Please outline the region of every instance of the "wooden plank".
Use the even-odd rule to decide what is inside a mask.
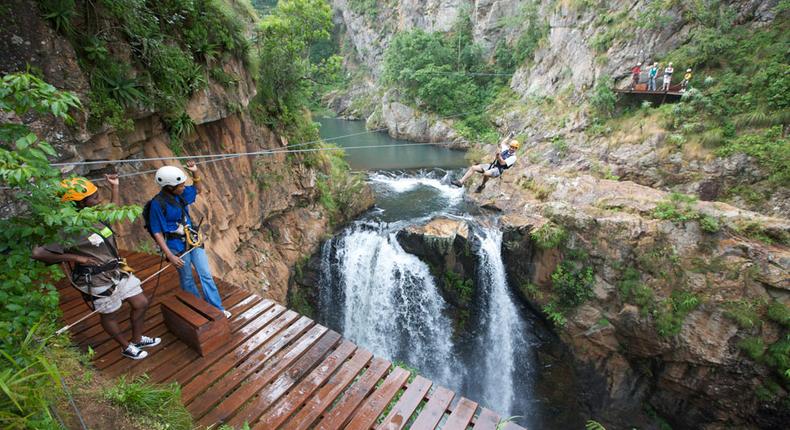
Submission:
[[[496,413],[486,408],[482,408],[482,409],[476,420],[473,430],[495,430],[499,422],[500,416]]]
[[[125,373],[131,376],[136,376],[144,373],[153,371],[155,368],[187,351],[189,346],[179,340],[174,334],[168,332],[161,337],[162,341],[157,348],[158,350],[156,354],[152,354],[144,360],[130,360],[122,358],[117,362],[107,367],[104,371],[113,377]]]
[[[209,320],[198,313],[193,311],[179,300],[177,295],[167,297],[162,303],[162,306],[170,308],[179,315],[184,322],[194,328],[201,327],[209,322]]]
[[[462,397],[454,409],[442,428],[442,430],[465,430],[471,421],[478,406],[476,402],[470,400]]]
[[[417,374],[413,382],[410,383],[407,389],[395,405],[379,427],[383,429],[392,430],[399,430],[405,427],[413,413],[422,401],[432,385],[431,381]]]
[[[444,387],[438,387],[431,395],[429,400],[412,425],[412,429],[434,429],[440,422],[447,408],[455,395],[452,391]]]
[[[363,401],[374,388],[376,384],[385,374],[391,365],[389,361],[379,357],[375,357],[372,361],[370,366],[360,378],[343,395],[343,397],[319,423],[316,427],[317,429],[326,430],[342,428]]]
[[[511,421],[505,423],[501,430],[526,430],[526,429]]]
[[[212,364],[221,358],[231,353],[252,334],[257,330],[263,327],[286,310],[282,306],[276,305],[270,301],[266,301],[265,305],[268,305],[260,315],[231,336],[225,345],[205,356],[201,357],[194,351],[190,354],[185,354],[185,356],[167,363],[157,369],[156,375],[151,375],[153,382],[163,382],[166,380],[175,380],[175,374],[179,374],[188,370],[193,375],[199,372]],[[185,366],[188,361],[189,366]]]
[[[218,389],[218,383],[208,391],[187,406],[200,423],[211,423],[224,422],[234,414],[236,410],[240,407],[262,388],[276,378],[292,364],[308,351],[329,329],[316,325],[302,337],[298,339],[290,349],[278,359],[269,363],[255,375],[249,377],[245,374],[231,373],[230,377],[226,376],[221,382],[231,381]],[[238,388],[230,394],[223,401],[222,397],[228,393],[228,387],[232,390]],[[212,407],[220,401],[222,402],[218,406]],[[243,381],[244,385],[239,386]]]
[[[340,370],[331,377],[324,386],[320,388],[298,413],[294,415],[285,427],[289,430],[306,430],[333,402],[372,358],[372,353],[366,350],[359,348],[351,359],[344,363]]]
[[[284,397],[280,400],[261,418],[259,423],[253,428],[260,430],[268,430],[277,428],[281,425],[311,396],[313,392],[327,380],[331,374],[335,372],[355,350],[356,346],[350,341],[344,340],[338,348],[331,354],[315,369]]]
[[[104,352],[107,351],[110,353],[103,354],[101,357],[94,359],[93,363],[99,370],[105,370],[114,366],[122,366],[131,369],[143,361],[153,358],[153,353],[149,352],[152,357],[129,364],[120,364],[118,363],[132,361],[122,356],[119,352],[112,353],[121,349],[115,341],[101,343],[97,350]],[[176,340],[174,337],[166,336],[170,333],[164,323],[159,307],[157,305],[156,314],[151,322],[156,324],[150,329],[147,321],[145,327],[144,333],[149,336],[162,337],[162,342],[155,348],[157,350],[168,345]],[[236,293],[222,300],[230,307],[234,309],[234,304],[242,298],[243,294]],[[110,337],[105,333],[108,338]]]
[[[97,349],[97,351],[109,351],[94,359],[94,364],[98,369],[103,370],[121,361],[129,361],[120,354],[120,347],[113,340],[102,343]],[[160,337],[164,338],[169,332],[164,324],[162,315],[159,311],[158,305],[155,309],[156,313],[152,322],[153,326],[149,328],[148,321],[146,324],[145,335]],[[242,309],[249,306],[249,302],[244,300],[245,305],[240,308],[236,307],[236,302],[242,298],[244,293],[236,292],[222,301],[232,309]],[[157,348],[158,349],[166,345],[160,344]],[[109,340],[109,335],[104,334]]]
[[[217,387],[211,387],[214,391],[229,390],[233,387],[224,387],[229,381],[221,381],[222,377],[233,368],[232,374],[227,377],[232,378],[234,372],[237,378],[243,378],[252,373],[267,360],[276,354],[290,342],[304,333],[313,324],[311,319],[304,317],[295,322],[299,315],[292,311],[288,311],[267,327],[252,341],[247,343],[244,348],[235,350],[233,354],[226,356],[182,386],[182,402],[188,404],[192,402],[208,388],[217,382]],[[255,348],[248,348],[249,345],[258,345],[258,337],[263,337],[266,343]],[[279,333],[284,327],[288,328],[277,337],[272,337],[272,333]]]
[[[231,420],[226,422],[235,428],[242,426],[245,422],[254,424],[264,412],[276,402],[312,369],[323,361],[335,369],[353,352],[354,346],[351,342],[344,343],[327,357],[332,348],[342,339],[338,333],[330,330],[313,346],[289,368],[262,390],[258,394],[254,399],[241,408]],[[205,422],[206,425],[213,424]],[[218,407],[222,407],[221,403]]]
[[[373,424],[381,413],[407,381],[410,373],[404,369],[396,366],[381,386],[377,388],[361,407],[357,410],[345,430],[368,430]]]

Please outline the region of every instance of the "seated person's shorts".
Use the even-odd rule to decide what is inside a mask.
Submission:
[[[475,167],[477,171],[482,173],[488,176],[495,178],[500,176],[501,172],[499,168],[495,167],[489,169],[490,164],[479,164],[475,166]]]
[[[126,277],[121,279],[112,295],[108,297],[98,297],[93,303],[97,312],[103,314],[110,314],[120,309],[123,301],[138,294],[142,294],[141,281],[135,276],[130,274]]]

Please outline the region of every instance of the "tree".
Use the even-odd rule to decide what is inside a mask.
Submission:
[[[73,122],[68,110],[80,109],[80,101],[74,94],[62,91],[27,72],[5,75],[0,82],[0,142],[0,186],[7,197],[0,210],[15,213],[0,221],[0,297],[0,350],[13,356],[32,327],[39,322],[51,327],[58,319],[58,296],[52,282],[63,276],[57,266],[47,266],[31,259],[32,248],[37,244],[54,243],[68,244],[66,238],[85,232],[99,220],[114,222],[123,219],[133,220],[142,210],[136,206],[117,208],[110,204],[79,210],[70,202],[61,202],[60,197],[64,189],[60,187],[61,173],[49,164],[48,156],[57,155],[51,145],[37,136],[19,119],[30,113],[53,116],[69,123]]]
[[[310,48],[314,43],[328,39],[332,26],[330,5],[324,0],[281,0],[270,14],[263,18],[257,30],[257,34],[259,45],[261,69],[258,92],[258,105],[265,110],[268,118],[277,118],[285,125],[299,120],[295,117],[302,115],[300,110],[309,96],[312,89],[326,68],[337,70],[339,62],[335,59],[329,59],[317,64],[310,63]]]

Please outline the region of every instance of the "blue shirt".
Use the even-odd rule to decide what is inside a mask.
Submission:
[[[164,211],[157,197],[151,201],[149,217],[149,224],[152,233],[164,233],[176,231],[183,218],[182,213],[182,209],[179,203],[176,199],[180,198],[188,205],[194,203],[197,195],[197,191],[194,186],[186,186],[184,192],[179,196],[173,197],[161,192],[160,193],[165,203]],[[185,240],[177,238],[173,238],[165,240],[168,247],[173,253],[179,254],[185,250]],[[191,226],[192,222],[186,205],[185,207],[186,225]]]

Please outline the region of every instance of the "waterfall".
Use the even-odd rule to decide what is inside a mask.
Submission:
[[[535,338],[509,291],[501,253],[502,233],[496,229],[478,227],[468,218],[462,190],[448,185],[450,178],[447,172],[423,171],[412,174],[387,172],[370,174],[369,179],[378,196],[376,208],[322,246],[319,300],[319,321],[338,331],[359,345],[386,359],[402,361],[433,381],[500,413],[505,417],[515,415],[530,417],[519,421],[525,424],[535,415],[533,390],[535,353],[531,349]],[[426,222],[438,214],[466,218],[470,224],[470,240],[476,259],[476,293],[468,308],[465,322],[455,331],[448,307],[426,263],[403,250],[396,238],[397,232],[407,226]]]
[[[444,385],[457,390],[465,372],[453,352],[451,322],[443,313],[446,305],[439,293],[427,265],[416,257],[405,252],[398,243],[394,233],[382,229],[372,230],[362,224],[349,229],[337,239],[335,260],[338,276],[328,273],[323,274],[322,290],[332,287],[332,279],[338,280],[335,290],[342,290],[342,294],[322,293],[321,299],[338,300],[332,303],[322,302],[321,306],[337,316],[342,315],[341,330],[346,337],[376,354],[392,359],[400,359]],[[325,249],[323,258],[327,265],[332,258],[329,251]]]
[[[477,238],[481,243],[477,254],[479,259],[478,270],[478,288],[482,290],[482,306],[479,324],[482,329],[482,335],[478,339],[479,350],[488,352],[482,358],[484,373],[480,378],[488,382],[482,387],[483,402],[490,405],[507,414],[529,415],[530,411],[522,409],[527,405],[531,393],[523,392],[524,386],[516,393],[514,381],[521,379],[532,380],[529,360],[525,360],[530,345],[529,334],[508,289],[505,270],[501,255],[502,232],[495,229],[485,229]],[[518,410],[514,409],[514,403],[518,403]]]

